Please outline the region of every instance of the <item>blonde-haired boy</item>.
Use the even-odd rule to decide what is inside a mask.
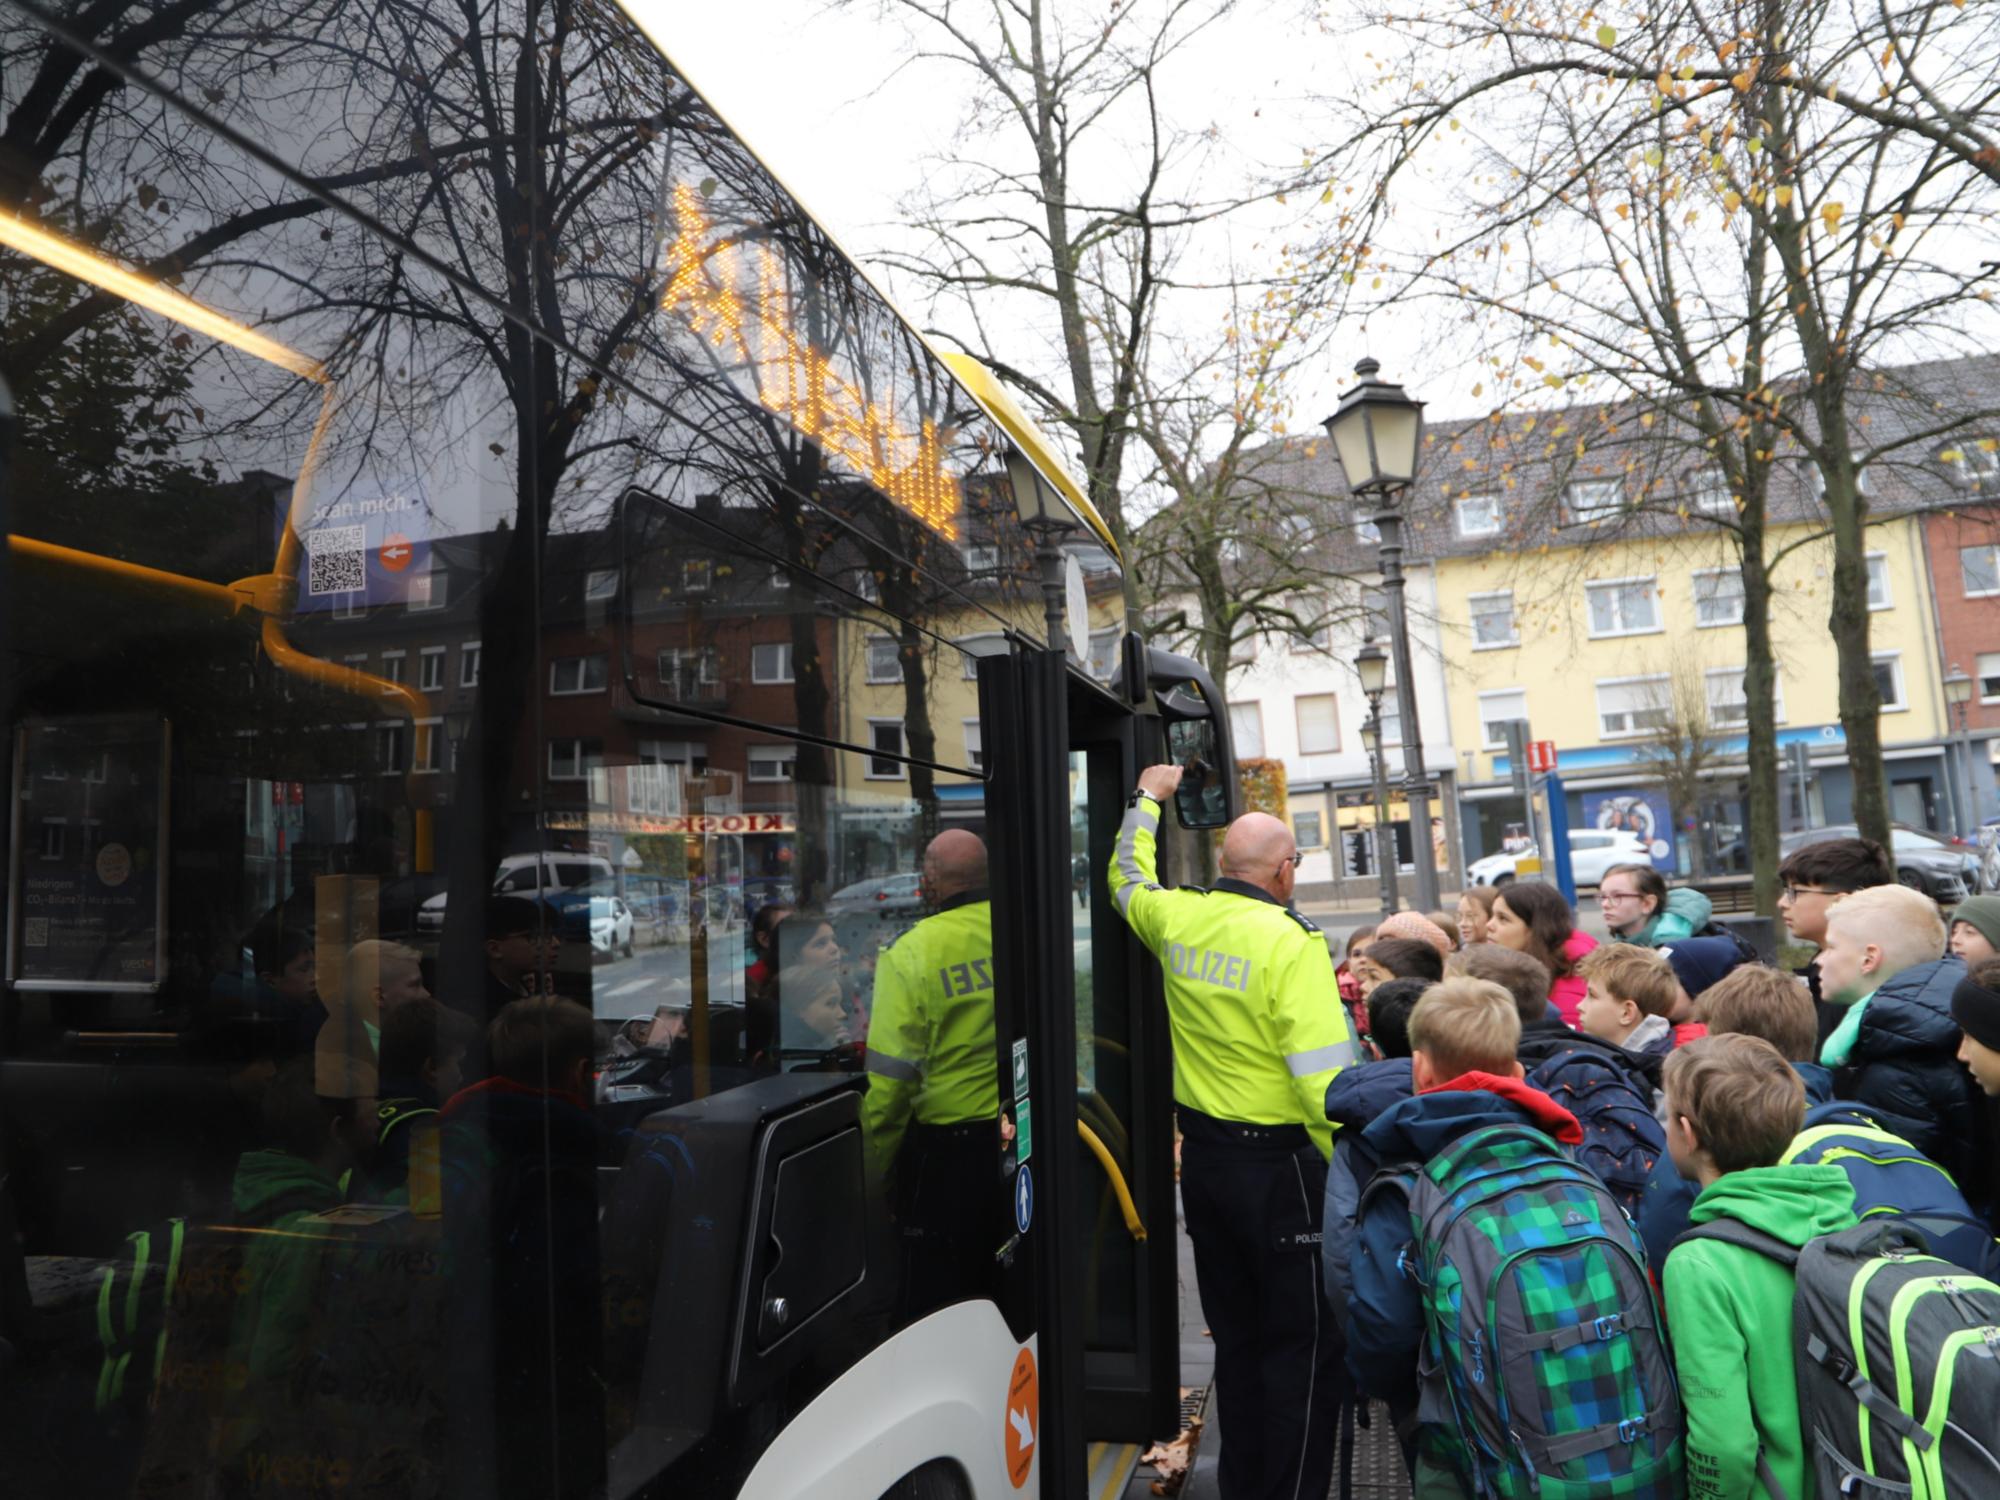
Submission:
[[[1670,961],[1658,951],[1623,942],[1600,946],[1583,957],[1578,972],[1586,980],[1587,992],[1578,1009],[1578,1028],[1586,1034],[1641,1055],[1665,1055],[1674,1045],[1670,1016],[1681,995]]]
[[[1851,894],[1830,909],[1818,964],[1822,997],[1847,1009],[1821,1048],[1819,1062],[1832,1071],[1835,1095],[1864,1107],[1881,1127],[1905,1139],[1962,1183],[1982,1180],[1986,1118],[1980,1092],[1957,1061],[1961,1032],[1951,1014],[1952,992],[1966,973],[1962,960],[1945,954],[1946,928],[1936,905],[1927,897],[1903,886],[1881,886]]]
[[[1570,1147],[1582,1142],[1582,1132],[1574,1116],[1543,1093],[1526,1085],[1516,1054],[1522,1029],[1515,997],[1499,984],[1469,977],[1454,977],[1429,987],[1408,1017],[1415,1095],[1387,1109],[1361,1132],[1362,1147],[1381,1162],[1426,1162],[1465,1135],[1496,1125],[1529,1126]],[[1370,1195],[1361,1216],[1349,1271],[1346,1317],[1348,1369],[1360,1389],[1389,1403],[1394,1414],[1412,1414],[1416,1409],[1417,1355],[1425,1332],[1420,1293],[1398,1264],[1411,1237],[1407,1202],[1397,1193]],[[1421,1448],[1416,1461],[1418,1494],[1451,1484],[1449,1469],[1440,1471]]]

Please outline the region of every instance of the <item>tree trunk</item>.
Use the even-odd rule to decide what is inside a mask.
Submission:
[[[1765,552],[1765,473],[1760,470],[1754,480],[1746,479],[1742,517],[1741,573],[1744,589],[1745,677],[1748,779],[1746,849],[1751,870],[1754,911],[1765,916],[1776,916],[1780,830],[1780,798],[1775,703],[1776,676],[1770,623],[1771,583]]]
[[[1839,712],[1853,784],[1852,812],[1861,836],[1889,845],[1889,817],[1879,724],[1880,702],[1870,655],[1866,562],[1866,498],[1858,492],[1852,463],[1843,442],[1832,451],[1838,456],[1825,479],[1834,546],[1829,626],[1838,655]]]

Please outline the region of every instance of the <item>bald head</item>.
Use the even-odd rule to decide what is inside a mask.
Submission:
[[[1224,838],[1221,854],[1221,870],[1224,875],[1258,886],[1283,899],[1288,898],[1292,869],[1289,862],[1296,851],[1295,837],[1282,821],[1266,813],[1250,812],[1242,815],[1230,824]]]
[[[923,874],[934,899],[941,901],[960,894],[985,887],[988,881],[987,850],[982,840],[966,829],[946,830],[931,841],[925,852]]]

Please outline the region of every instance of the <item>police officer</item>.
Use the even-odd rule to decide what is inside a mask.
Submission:
[[[1316,926],[1290,908],[1298,858],[1294,837],[1277,818],[1245,813],[1226,830],[1216,888],[1166,890],[1157,883],[1155,849],[1162,804],[1179,786],[1182,768],[1162,764],[1142,772],[1121,828],[1108,879],[1113,901],[1132,929],[1161,962],[1175,1059],[1175,1095],[1182,1142],[1181,1192],[1200,1298],[1214,1339],[1216,1396],[1224,1435],[1219,1477],[1223,1500],[1317,1500],[1328,1492],[1334,1455],[1341,1351],[1318,1275],[1319,1225],[1332,1132],[1323,1112],[1326,1087],[1354,1056],[1329,951]]]
[[[933,912],[883,950],[877,964],[866,1063],[870,1087],[861,1107],[864,1137],[874,1172],[888,1180],[903,1247],[902,1313],[907,1318],[988,1289],[999,1238],[1001,1152],[991,918],[985,844],[968,830],[948,830],[931,841],[923,860],[923,887]]]

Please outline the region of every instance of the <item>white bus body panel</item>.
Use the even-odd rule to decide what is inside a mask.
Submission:
[[[948,1307],[897,1333],[844,1373],[791,1422],[766,1451],[739,1493],[739,1500],[792,1500],[807,1494],[827,1500],[876,1500],[902,1477],[932,1459],[950,1459],[962,1467],[978,1500],[1001,1500],[1038,1493],[1039,1445],[1031,1450],[1031,1468],[1019,1490],[1009,1482],[1005,1448],[1008,1386],[1020,1348],[993,1303],[977,1300]],[[1039,1433],[1040,1412],[1032,1414]]]

